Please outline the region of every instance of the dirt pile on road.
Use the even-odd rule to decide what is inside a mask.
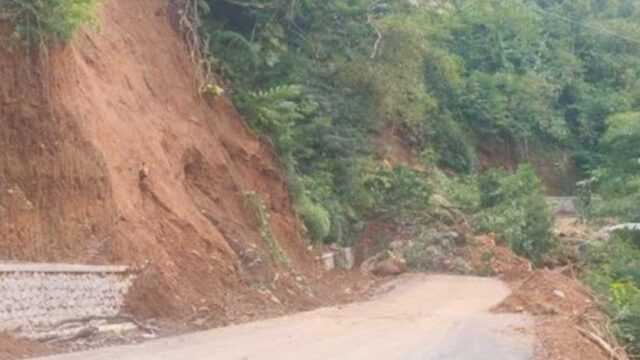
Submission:
[[[520,282],[514,283],[514,291],[495,310],[499,312],[508,312],[525,313],[536,315],[536,336],[539,341],[537,352],[540,359],[555,360],[567,359],[586,360],[628,359],[621,348],[617,346],[607,327],[608,319],[601,311],[598,303],[585,287],[576,280],[550,270],[536,270]]]
[[[534,271],[522,281],[520,285],[515,288],[513,292],[498,308],[507,311],[526,312],[535,315],[554,315],[559,314],[572,315],[578,315],[583,314],[596,304],[594,297],[578,282],[553,271],[544,269]]]
[[[476,273],[487,276],[497,276],[506,281],[509,282],[526,277],[532,272],[532,266],[530,261],[517,255],[509,248],[503,245],[497,244],[496,240],[492,237],[487,235],[481,235],[475,237],[470,245],[465,248],[465,256]]]

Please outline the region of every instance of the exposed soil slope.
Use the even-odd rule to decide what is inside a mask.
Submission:
[[[515,170],[520,163],[527,162],[533,166],[537,174],[545,185],[546,191],[549,195],[565,195],[575,193],[575,184],[578,180],[578,175],[574,166],[571,162],[570,157],[566,150],[558,149],[542,150],[534,146],[530,149],[524,148],[516,144],[505,141],[497,137],[485,136],[476,149],[478,164],[478,169],[481,173],[491,169],[499,168],[511,171]]]
[[[297,299],[296,307],[313,304],[319,269],[299,234],[301,230],[291,208],[287,189],[271,151],[249,134],[228,98],[222,96],[208,104],[198,95],[194,66],[180,36],[171,24],[169,0],[105,0],[101,12],[101,32],[79,32],[69,46],[49,50],[48,54],[26,53],[4,41],[0,49],[0,260],[19,260],[133,264],[142,271],[129,302],[130,311],[144,317],[186,317],[202,311],[217,319],[252,312],[248,309],[290,306],[288,299]],[[287,257],[293,261],[293,271],[276,262],[259,233],[252,209],[246,205],[244,194],[250,190],[266,197],[271,229]],[[256,288],[267,294],[256,299]]]

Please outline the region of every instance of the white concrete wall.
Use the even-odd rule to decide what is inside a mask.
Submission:
[[[548,202],[556,214],[573,215],[577,214],[576,197],[547,197]]]
[[[123,304],[124,298],[131,285],[132,277],[125,267],[69,265],[65,264],[5,264],[0,264],[0,331],[26,331],[38,327],[49,326],[61,321],[77,319],[90,316],[113,316],[118,314]]]

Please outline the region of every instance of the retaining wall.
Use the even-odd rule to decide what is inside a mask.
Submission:
[[[132,283],[132,275],[125,266],[90,266],[65,264],[1,263],[0,264],[0,331],[27,331],[40,327],[47,327],[66,320],[71,320],[94,316],[113,316],[118,314],[124,302],[124,298]]]
[[[577,213],[576,197],[547,197],[547,200],[556,214],[565,215],[576,215]]]

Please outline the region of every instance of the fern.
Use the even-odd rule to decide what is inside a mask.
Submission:
[[[267,90],[253,92],[249,94],[245,107],[250,115],[250,119],[261,131],[267,135],[277,135],[288,131],[288,128],[293,125],[293,122],[301,117],[300,109],[296,101],[301,95],[301,91],[300,87],[293,85],[286,85],[282,86],[277,86]]]

